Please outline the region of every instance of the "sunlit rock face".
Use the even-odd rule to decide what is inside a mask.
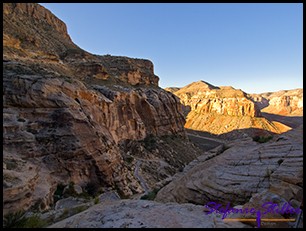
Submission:
[[[190,129],[204,131],[219,135],[235,131],[235,137],[240,134],[237,130],[245,129],[241,134],[241,135],[245,134],[253,136],[253,135],[268,134],[269,132],[278,133],[286,131],[291,128],[279,123],[269,121],[265,118],[262,117],[260,109],[249,95],[241,90],[226,86],[217,87],[203,81],[199,81],[190,84],[174,92],[174,94],[180,98],[181,102],[185,105],[184,109],[186,112],[186,107],[189,107],[189,111],[185,113],[187,115],[185,127]]]
[[[3,14],[3,69],[3,173],[4,213],[14,212],[22,209],[37,208],[41,210],[49,209],[53,202],[53,195],[59,183],[66,184],[73,182],[83,187],[90,183],[105,187],[112,187],[126,197],[143,191],[131,171],[126,168],[119,146],[120,142],[126,140],[142,140],[149,135],[157,137],[168,135],[179,135],[183,143],[185,138],[184,126],[185,120],[182,114],[179,98],[158,87],[158,77],[154,74],[152,61],[125,57],[91,55],[74,44],[67,33],[66,25],[49,11],[37,4],[27,3],[5,3]]]
[[[262,97],[266,97],[269,101],[269,105],[265,108],[264,107],[263,112],[282,115],[287,116],[303,116],[303,89],[295,89],[293,90],[285,90],[272,93],[264,93]]]
[[[214,113],[223,115],[236,116],[252,116],[250,117],[260,116],[260,112],[253,102],[251,101],[243,91],[235,89],[231,87],[216,87],[209,84],[203,81],[199,81],[191,84],[175,92],[176,95],[180,97],[182,102],[186,105],[190,105],[192,111],[199,113]]]

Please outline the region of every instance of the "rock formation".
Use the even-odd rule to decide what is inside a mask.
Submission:
[[[167,87],[169,88],[165,88],[165,90],[170,92],[173,93],[181,89],[182,88],[176,87]]]
[[[250,96],[254,101],[261,109],[262,115],[269,120],[279,124],[283,124],[291,128],[296,128],[303,124],[303,89],[295,89],[293,90],[284,90],[276,92],[272,92],[257,94],[250,94]]]
[[[262,110],[263,108],[262,112],[281,115],[286,116],[302,116],[303,114],[303,89],[296,89],[292,90],[284,90],[276,92],[271,92],[259,94],[251,94],[251,96],[258,105],[262,104],[263,105]]]
[[[223,147],[213,150],[202,155],[185,167],[184,171],[175,175],[174,180],[159,191],[155,199],[156,201],[163,202],[193,203],[202,205],[212,201],[218,202],[224,205],[230,202],[232,206],[243,205],[246,207],[251,204],[258,206],[267,201],[272,201],[272,198],[277,199],[279,203],[289,203],[297,208],[301,202],[303,193],[303,140],[302,136],[303,132],[303,125],[298,128],[291,130],[286,133],[276,136],[269,142],[262,144],[255,143],[252,139],[248,138],[230,143]]]
[[[171,150],[164,150],[154,147],[147,152],[154,151],[156,162],[163,161],[168,164],[171,171],[166,171],[164,175],[152,182],[151,187],[158,181],[168,176],[197,156],[196,149],[189,145],[183,126],[185,122],[179,100],[176,96],[158,87],[158,77],[154,75],[152,62],[148,60],[112,56],[108,55],[104,56],[93,55],[76,46],[69,37],[65,24],[42,6],[30,3],[4,3],[3,18],[3,131],[3,198],[4,214],[29,209],[47,210],[53,203],[53,195],[60,183],[66,185],[72,182],[84,189],[89,184],[99,187],[113,187],[123,196],[128,197],[135,193],[142,193],[143,189],[133,173],[135,166],[128,166],[126,159],[130,146],[125,145],[122,149],[122,143],[139,142],[139,147],[146,148],[146,137],[153,137],[156,142],[163,142],[163,138],[171,137],[179,143],[188,147],[191,152],[182,159],[174,157],[180,151],[175,144]],[[133,151],[128,155],[133,157]],[[164,140],[164,147],[168,143]],[[155,175],[154,170],[150,175]],[[172,156],[168,157],[169,151]]]
[[[187,116],[185,127],[190,129],[203,131],[218,135],[231,132],[235,130],[235,137],[247,134],[252,136],[257,135],[265,135],[270,132],[275,133],[280,133],[286,131],[291,128],[279,123],[269,121],[263,117],[259,109],[252,99],[245,92],[226,86],[217,87],[203,81],[199,81],[190,84],[173,93],[179,97],[185,106],[183,110]],[[245,130],[239,135],[238,132],[241,128]],[[234,136],[232,133],[230,136]]]
[[[215,214],[210,214],[208,215],[203,212],[204,205],[180,204],[170,203],[164,204],[151,201],[139,200],[121,200],[119,201],[107,201],[92,207],[85,211],[72,217],[66,219],[50,226],[50,228],[120,228],[200,228],[249,228],[252,226],[245,225],[239,222],[224,222],[221,217]]]

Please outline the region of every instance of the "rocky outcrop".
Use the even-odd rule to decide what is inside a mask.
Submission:
[[[57,62],[61,53],[68,49],[79,49],[76,45],[72,43],[70,36],[68,35],[66,25],[61,20],[56,17],[48,10],[37,4],[11,3],[13,4],[3,4],[3,45],[4,57],[10,56],[16,58],[37,58],[38,60],[45,59],[50,59]]]
[[[257,94],[250,94],[250,96],[261,110],[263,116],[274,123],[280,125],[280,126],[285,125],[291,128],[296,128],[302,124],[303,124],[303,89],[296,89],[292,90],[284,90],[276,92],[272,92]]]
[[[247,94],[240,90],[237,90],[231,87],[216,87],[207,83],[203,81],[199,81],[186,86],[175,93],[181,100],[184,105],[191,105],[191,110],[199,114],[204,114],[208,113],[213,114],[233,116],[244,116],[257,117],[261,115],[260,112],[253,102],[247,97]]]
[[[263,111],[264,112],[288,116],[302,116],[303,114],[303,89],[295,89],[293,90],[286,90],[275,92],[266,96],[269,101],[269,105],[261,111]],[[264,97],[267,94],[263,94]]]
[[[291,128],[279,124],[268,121],[266,118],[263,118],[259,109],[251,98],[245,92],[226,86],[217,87],[203,81],[199,81],[190,84],[173,93],[179,97],[181,101],[185,106],[182,110],[187,114],[185,127],[190,129],[204,131],[219,135],[222,134],[231,132],[235,130],[248,129],[251,136],[256,134],[252,129],[263,130],[262,133],[278,133],[286,131]],[[247,132],[241,132],[242,135]]]
[[[242,205],[248,202],[253,197],[258,197],[254,194],[261,194],[262,198],[264,194],[271,193],[276,195],[284,201],[296,205],[300,203],[302,199],[303,187],[303,138],[302,140],[303,126],[283,134],[275,137],[272,141],[262,144],[258,144],[248,138],[227,144],[224,148],[217,150],[213,150],[199,157],[194,161],[187,165],[183,172],[175,175],[174,180],[159,191],[155,200],[161,202],[170,202],[204,204],[211,201],[216,201],[225,205],[230,202],[232,206]],[[256,198],[257,203],[261,202]]]
[[[210,214],[208,215],[203,212],[204,205],[180,204],[170,203],[163,204],[151,201],[139,200],[121,200],[119,201],[109,201],[96,205],[85,211],[74,216],[49,226],[51,228],[86,228],[90,227],[95,228],[235,228],[250,228],[251,226],[243,224],[239,222],[224,222],[221,217],[215,214]]]
[[[123,196],[127,197],[144,191],[133,173],[135,166],[128,166],[123,151],[122,142],[143,142],[148,137],[159,139],[175,136],[178,142],[189,146],[183,126],[185,122],[181,109],[179,99],[172,94],[158,87],[158,77],[154,75],[152,61],[122,57],[93,55],[81,49],[72,43],[64,23],[43,7],[33,3],[4,3],[3,20],[4,29],[3,66],[3,165],[4,179],[3,200],[4,214],[27,209],[47,210],[53,203],[53,195],[59,184],[67,185],[72,182],[84,190],[89,185],[99,188],[103,187],[116,189]],[[158,147],[147,150],[156,152],[156,162],[160,159],[169,165],[171,170],[167,174],[172,173],[196,156],[195,151],[181,159],[174,156],[167,157],[166,151],[160,150],[160,157]],[[177,154],[181,150],[171,151],[171,155]],[[124,149],[126,154],[129,150],[125,145]],[[129,155],[133,157],[133,151]],[[151,175],[157,174],[151,171]]]
[[[303,114],[303,89],[295,89],[291,90],[283,90],[276,92],[270,92],[258,94],[250,94],[250,96],[262,110],[262,112],[281,115],[286,116],[302,116]]]
[[[169,88],[164,88],[165,90],[170,92],[173,93],[181,89],[182,88],[176,87],[167,87]]]
[[[48,69],[73,78],[77,78],[91,82],[95,80],[108,80],[112,83],[127,83],[133,85],[151,85],[158,86],[158,77],[154,75],[152,62],[148,60],[138,59],[134,59],[126,57],[120,57],[108,55],[103,56],[93,55],[83,50],[74,44],[67,32],[66,25],[48,10],[38,4],[30,3],[26,4],[22,3],[14,3],[10,4],[3,4],[4,8],[3,15],[3,42],[4,60],[20,60],[38,63]]]
[[[249,95],[250,97],[255,103],[260,110],[268,106],[269,104],[269,100],[263,96],[259,94],[251,94]]]

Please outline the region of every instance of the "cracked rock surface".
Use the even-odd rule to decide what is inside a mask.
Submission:
[[[184,204],[168,203],[164,204],[152,201],[140,200],[121,200],[119,201],[110,201],[96,205],[81,213],[49,226],[49,228],[191,228],[231,228],[235,227],[238,228],[249,227],[251,226],[238,222],[224,222],[220,216],[215,214],[206,215],[203,210],[204,206],[189,204]]]
[[[261,144],[255,142],[250,139],[240,140],[228,145],[232,146],[211,159],[200,161],[201,156],[196,159],[200,160],[190,168],[182,174],[178,174],[173,181],[159,191],[155,200],[162,202],[172,202],[185,203],[190,202],[198,204],[203,204],[209,201],[217,201],[225,203],[230,202],[235,205],[244,204],[251,198],[253,194],[268,190],[275,193],[289,201],[295,198],[301,200],[300,196],[303,188],[303,139],[302,141],[303,125],[298,128],[290,131],[284,134],[280,137],[276,137],[267,143]],[[209,154],[205,153],[204,157]]]

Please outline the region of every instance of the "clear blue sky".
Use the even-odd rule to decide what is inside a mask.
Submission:
[[[159,86],[163,87],[176,86],[181,87],[195,81],[203,80],[217,86],[232,86],[250,93],[257,93],[285,89],[302,88],[303,78],[303,5],[299,3],[244,4],[222,3],[211,4],[205,3],[192,4],[180,3],[176,4],[152,3],[113,3],[72,3],[42,3],[45,7],[66,23],[71,38],[79,47],[92,53],[102,55],[107,54],[149,59],[154,63],[154,71],[160,78]]]

